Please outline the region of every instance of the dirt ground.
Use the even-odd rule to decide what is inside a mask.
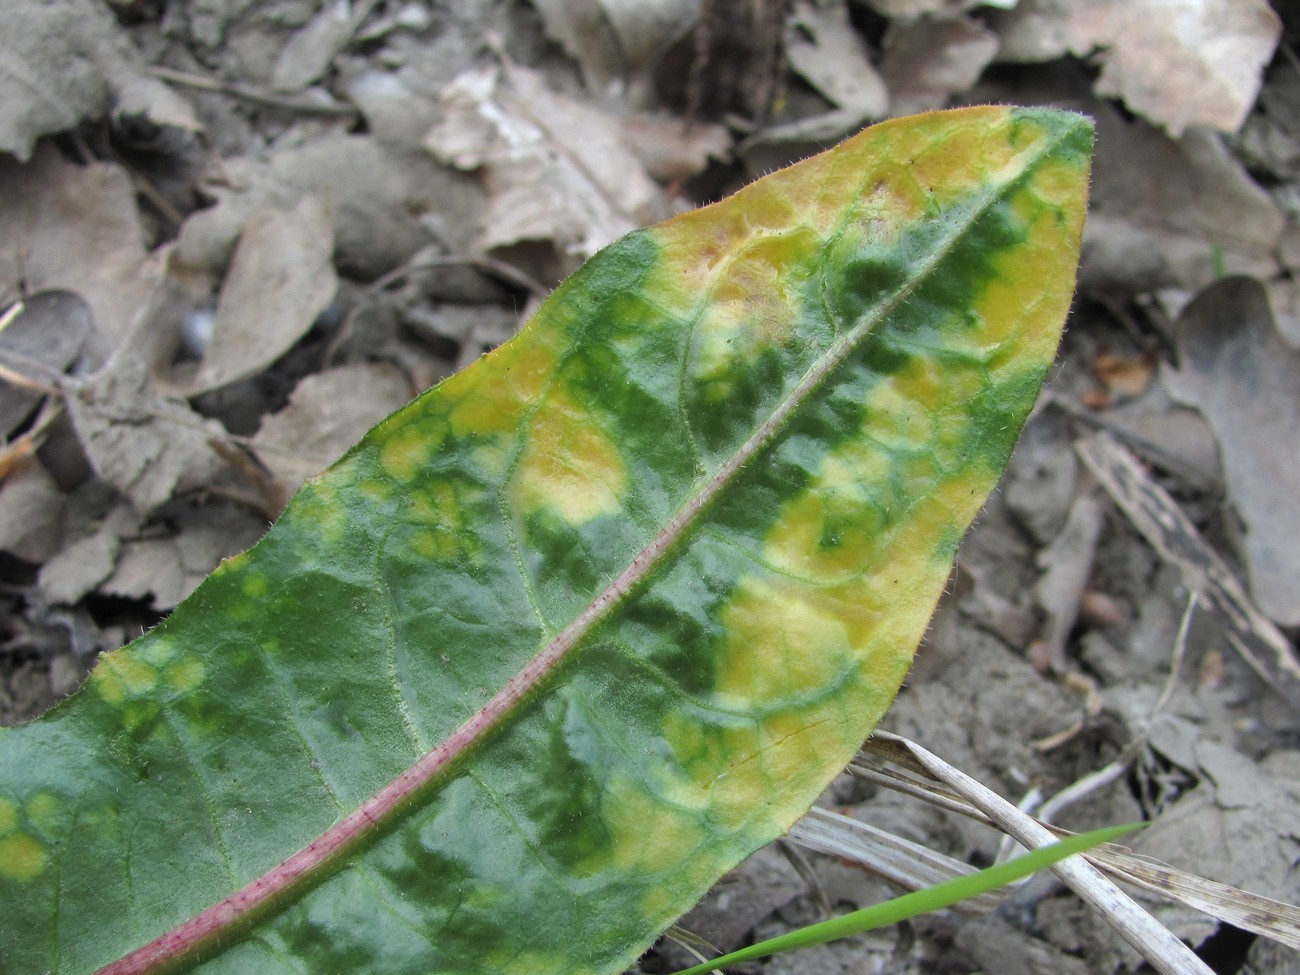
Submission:
[[[910,737],[1031,812],[1089,774],[1111,766],[1107,782],[1052,810],[1059,825],[1079,829],[1149,818],[1133,849],[1192,873],[1292,904],[1300,903],[1300,490],[1300,59],[1300,8],[1276,0],[806,0],[615,2],[611,0],[0,0],[0,312],[26,300],[0,336],[0,724],[22,723],[76,687],[96,658],[154,625],[224,557],[253,544],[295,489],[395,407],[509,337],[551,287],[596,250],[628,230],[713,199],[882,117],[990,101],[1069,106],[1097,118],[1098,150],[1078,298],[1055,374],[1001,486],[961,550],[958,571],[885,729]],[[1039,878],[992,913],[943,912],[897,928],[740,968],[768,974],[1140,972],[1143,959],[1057,882]],[[884,897],[895,890],[851,860],[791,844],[765,850],[724,880],[681,926],[726,949]],[[998,858],[1000,833],[846,774],[819,805],[979,866]],[[1172,901],[1139,892],[1137,898],[1220,973],[1300,973],[1300,953]],[[667,941],[642,961],[644,972],[670,971],[690,957]]]

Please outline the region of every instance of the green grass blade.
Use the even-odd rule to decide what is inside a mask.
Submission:
[[[946,907],[1026,877],[1071,855],[1088,850],[1141,827],[1142,824],[1127,824],[1090,831],[1029,852],[1013,860],[820,923],[767,940],[679,972],[674,975],[704,975],[721,967],[835,940],[893,924]]]

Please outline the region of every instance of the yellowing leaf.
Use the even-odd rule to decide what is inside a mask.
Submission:
[[[998,477],[1052,358],[1071,296],[1084,210],[1092,126],[1083,117],[1052,111],[986,107],[891,121],[705,209],[621,238],[562,284],[518,337],[382,422],[324,476],[308,481],[261,544],[224,564],[154,632],[102,660],[79,695],[34,724],[0,733],[0,907],[0,962],[6,972],[148,972],[163,966],[207,972],[620,973],[729,867],[791,826],[891,704],[967,526]]]

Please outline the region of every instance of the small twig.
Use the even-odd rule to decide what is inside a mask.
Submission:
[[[791,842],[777,841],[776,848],[804,882],[822,917],[827,918],[833,915],[833,908],[821,882],[807,858],[798,847]]]
[[[1186,646],[1191,620],[1198,601],[1198,594],[1193,591],[1181,619],[1174,643],[1170,672],[1159,696],[1147,714],[1144,726],[1122,749],[1118,757],[1103,767],[1085,776],[1058,792],[1038,809],[1039,822],[1050,823],[1066,808],[1114,782],[1128,771],[1146,746],[1151,724],[1158,713],[1162,711],[1172,694],[1186,653]]]
[[[1185,658],[1191,621],[1199,602],[1199,592],[1192,590],[1176,633],[1173,656],[1170,665],[1170,672],[1148,717],[1148,721],[1162,710],[1168,702],[1176,686],[1178,677]]]
[[[0,362],[0,381],[7,383],[17,388],[24,389],[48,395],[60,395],[61,391],[59,388],[34,380],[23,373]]]
[[[1180,478],[1193,489],[1211,492],[1219,486],[1180,456],[1091,410],[1085,408],[1048,389],[1039,400],[1043,405],[1057,408],[1071,418],[1094,430],[1106,431]]]
[[[258,494],[249,496],[239,491],[238,496],[228,494],[232,499],[240,501],[261,514],[269,521],[275,521],[283,511],[289,499],[286,491],[273,477],[265,472],[242,450],[230,442],[211,436],[208,440],[208,446],[240,476],[253,487]]]
[[[675,924],[664,933],[664,937],[676,944],[688,953],[700,963],[707,963],[709,959],[702,953],[701,949],[711,951],[714,958],[724,953],[706,939]],[[713,975],[725,975],[719,969],[713,969]]]
[[[25,302],[20,299],[9,306],[0,316],[0,331],[3,331],[19,315],[25,310]]]
[[[6,479],[25,458],[32,456],[43,443],[46,430],[63,414],[63,404],[61,399],[51,398],[46,400],[30,429],[15,439],[0,446],[0,480]]]
[[[371,291],[383,291],[404,280],[420,269],[441,266],[465,266],[476,267],[505,279],[510,283],[540,298],[546,297],[550,290],[520,269],[504,261],[490,256],[432,255],[417,253],[413,258],[376,279],[369,287]]]
[[[333,102],[324,102],[293,96],[283,95],[246,85],[223,81],[159,66],[149,69],[154,76],[162,80],[200,90],[227,95],[266,107],[282,109],[305,115],[315,115],[336,118],[354,118],[360,113],[354,106]]]
[[[0,349],[0,377],[16,386],[51,395],[61,395],[66,377],[63,372],[54,369],[38,360],[9,349]],[[33,373],[44,376],[43,380],[34,378]]]

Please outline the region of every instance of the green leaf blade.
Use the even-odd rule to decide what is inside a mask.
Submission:
[[[484,712],[493,724],[413,795],[378,807],[378,820],[217,947],[205,947],[201,971],[617,972],[742,856],[783,832],[842,765],[891,702],[945,580],[960,536],[994,484],[1051,360],[1069,301],[1085,202],[1090,125],[1066,113],[980,108],[888,123],[717,205],[622,239],[563,284],[519,337],[385,421],[323,478],[308,484],[262,544],[222,566],[163,626],[100,662],[82,693],[33,725],[0,733],[0,865],[0,957],[7,971],[91,971],[195,915],[316,841]],[[514,685],[537,659],[536,684]]]

